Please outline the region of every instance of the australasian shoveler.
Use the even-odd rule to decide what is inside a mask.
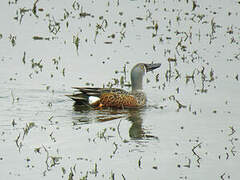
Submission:
[[[80,105],[84,105],[92,107],[98,107],[127,108],[139,108],[145,106],[146,102],[146,97],[144,91],[143,93],[143,88],[142,84],[145,73],[153,70],[161,66],[161,64],[159,63],[146,64],[144,63],[139,63],[134,66],[131,71],[131,81],[132,91],[129,92],[122,89],[114,88],[104,88],[82,87],[72,87],[77,90],[78,90],[78,92],[72,95],[66,95],[69,97],[73,100],[74,100],[76,104]]]

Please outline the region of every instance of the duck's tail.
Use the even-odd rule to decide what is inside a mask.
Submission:
[[[69,95],[65,95],[75,101],[76,104],[79,105],[90,106],[94,106],[94,107],[99,105],[100,103],[100,98],[95,96],[90,96],[84,93],[76,93],[78,94]]]

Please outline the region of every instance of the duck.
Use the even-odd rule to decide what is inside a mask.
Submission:
[[[131,70],[131,91],[127,91],[123,89],[117,88],[109,88],[87,87],[71,87],[77,91],[73,94],[69,95],[65,95],[74,100],[76,105],[80,105],[98,108],[141,108],[145,106],[147,101],[146,95],[145,94],[143,90],[143,78],[146,73],[158,68],[161,66],[161,63],[153,63],[149,64],[145,63],[137,63]]]

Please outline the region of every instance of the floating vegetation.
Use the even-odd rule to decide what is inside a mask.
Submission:
[[[10,34],[9,38],[12,46],[13,48],[16,44],[16,36],[11,34]]]
[[[26,124],[25,128],[23,128],[24,133],[23,136],[23,140],[25,136],[28,135],[29,131],[34,127],[36,127],[35,123],[33,122],[29,122],[31,123]]]
[[[13,127],[17,125],[17,124],[14,119],[13,119],[12,123],[11,123]]]
[[[18,0],[9,0],[8,3],[9,5],[13,4],[17,4]]]
[[[111,44],[113,43],[109,41],[107,41],[103,43],[107,44]]]
[[[75,10],[79,10],[81,5],[80,5],[78,1],[74,1],[72,5],[72,8]]]
[[[38,179],[45,175],[47,179],[131,179],[138,178],[138,171],[146,178],[146,172],[151,171],[151,177],[156,179],[164,176],[164,169],[177,172],[173,175],[169,174],[169,179],[206,179],[204,172],[212,165],[222,170],[217,173],[212,171],[207,175],[221,179],[237,179],[235,170],[238,166],[239,138],[238,108],[239,100],[238,89],[240,80],[238,66],[240,61],[239,44],[239,16],[238,7],[240,3],[219,1],[217,5],[210,1],[183,0],[162,2],[154,0],[122,2],[118,0],[105,2],[72,0],[57,3],[36,0],[30,1],[9,0],[1,9],[4,15],[4,24],[0,34],[2,49],[0,60],[1,74],[1,110],[0,141],[2,149],[0,160],[4,161],[4,170],[1,175],[7,178],[33,178]],[[146,86],[144,90],[148,97],[148,106],[138,110],[98,110],[73,106],[64,96],[72,85],[98,86],[130,89],[129,67],[138,62],[152,62],[160,62],[163,66],[151,76],[146,76]],[[229,168],[221,168],[226,161]],[[172,167],[166,163],[170,157]],[[112,76],[105,74],[106,69]],[[14,160],[15,164],[8,164]],[[130,167],[134,167],[135,173]],[[200,173],[190,173],[196,171]]]
[[[182,104],[177,100],[175,100],[178,106],[177,112],[178,111],[182,108],[186,108],[187,106]]]
[[[48,40],[49,42],[50,38],[48,37],[43,37],[37,36],[33,36],[33,40]]]
[[[42,64],[42,59],[37,62],[35,62],[35,59],[31,59],[31,66],[33,70],[34,68],[34,72],[37,74],[39,71],[42,72],[43,65]]]
[[[84,18],[89,16],[93,18],[94,16],[89,13],[83,11],[83,7],[81,7],[81,10],[79,14],[80,18]]]
[[[19,153],[23,145],[22,142],[19,141],[21,136],[20,134],[19,134],[16,139],[15,142],[17,147],[19,151]]]
[[[41,147],[38,147],[34,149],[35,154],[36,153],[40,153]]]
[[[37,14],[37,4],[39,1],[40,0],[36,0],[33,5],[32,11],[36,18],[37,17],[38,19],[39,16]]]
[[[94,41],[96,43],[97,36],[98,36],[100,31],[106,32],[105,31],[105,30],[108,26],[108,23],[106,19],[103,19],[102,15],[100,18],[99,16],[99,20],[103,20],[102,21],[101,23],[97,23],[96,26],[95,34]]]
[[[65,78],[65,68],[63,68],[62,70],[62,74]]]
[[[198,165],[198,167],[200,167],[200,163],[201,157],[199,155],[196,150],[197,148],[201,148],[202,142],[198,143],[197,145],[193,146],[192,151],[194,156],[196,156]]]
[[[73,39],[73,44],[75,45],[77,53],[78,54],[79,47],[80,41],[80,39],[78,35],[75,36],[74,34]]]
[[[53,16],[50,20],[49,18],[49,25],[48,26],[49,32],[53,33],[54,35],[58,35],[56,34],[60,31],[60,27],[61,27],[59,22],[56,22]]]
[[[55,66],[56,70],[58,70],[58,66],[61,59],[61,57],[57,57],[59,58],[53,58],[52,61]]]
[[[22,8],[21,8],[17,11],[16,12],[16,16],[14,18],[17,22],[18,20],[21,25],[22,21],[22,20],[26,12],[32,11],[30,9]]]
[[[23,65],[24,64],[26,64],[26,54],[25,50],[22,58]]]
[[[194,70],[191,75],[186,75],[185,79],[186,77],[186,84],[188,84],[188,83],[191,79],[194,85],[195,83],[195,70]]]
[[[15,98],[12,91],[11,92],[12,100],[12,104],[14,104],[15,100]]]
[[[141,17],[136,17],[136,20],[138,20],[142,21],[144,19]]]

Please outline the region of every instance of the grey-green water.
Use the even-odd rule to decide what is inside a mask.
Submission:
[[[197,1],[191,0],[147,1],[59,1],[55,0],[45,1],[10,0],[0,2],[0,107],[0,159],[1,179],[151,179],[239,179],[239,162],[240,94],[239,72],[240,66],[240,2],[236,0],[230,1]],[[146,75],[144,88],[149,100],[146,108],[138,110],[90,110],[77,107],[65,95],[73,92],[71,86],[112,86],[127,89],[130,82],[129,71],[137,62],[162,62],[162,67]]]

